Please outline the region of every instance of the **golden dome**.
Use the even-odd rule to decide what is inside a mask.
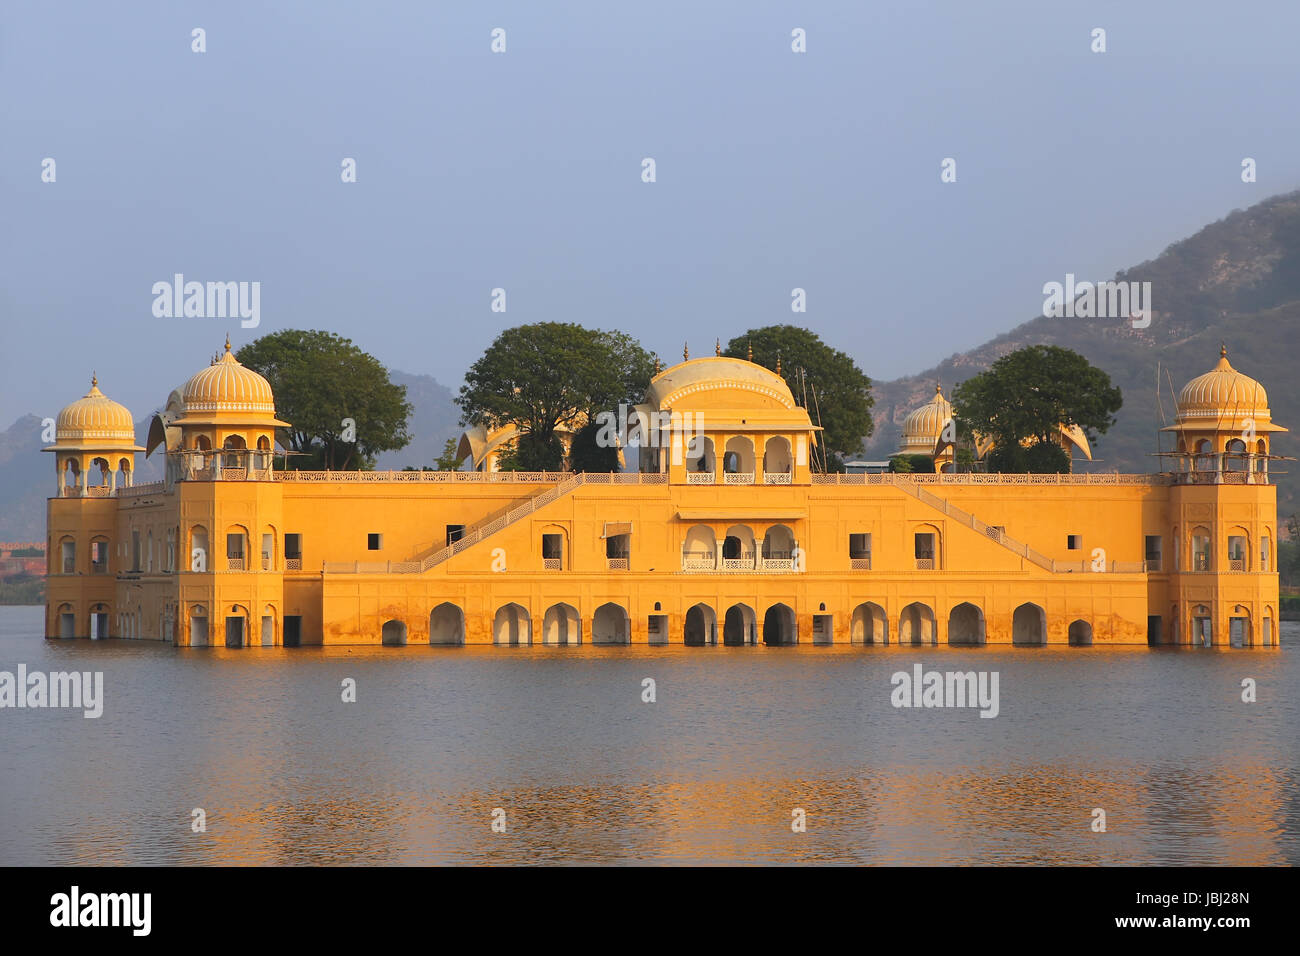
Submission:
[[[274,416],[274,400],[271,387],[264,377],[238,362],[230,350],[230,343],[227,337],[224,354],[215,362],[190,378],[181,389],[186,417],[205,416],[215,413],[250,413],[261,415]]]
[[[942,394],[941,387],[936,385],[934,398],[928,403],[912,411],[904,420],[902,431],[903,442],[900,453],[911,454],[933,455],[937,444],[945,426],[952,416],[952,406]]]
[[[715,356],[685,361],[661,372],[653,378],[646,392],[645,403],[655,409],[668,409],[688,397],[711,393],[727,405],[742,407],[752,404],[787,410],[797,409],[797,403],[783,378],[762,366],[746,361],[723,356]]]
[[[1221,358],[1212,370],[1189,381],[1180,392],[1177,403],[1178,422],[1205,420],[1209,423],[1223,420],[1254,419],[1258,425],[1270,421],[1271,415],[1265,390],[1259,382],[1233,368],[1228,361],[1226,347],[1221,347]]]
[[[106,397],[97,387],[97,377],[92,377],[91,389],[86,395],[62,409],[56,418],[56,441],[85,443],[90,442],[125,443],[129,445],[134,443],[135,429],[131,414],[126,407]]]

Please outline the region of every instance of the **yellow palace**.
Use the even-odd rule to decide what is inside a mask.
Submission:
[[[685,361],[654,376],[639,409],[702,422],[702,440],[643,450],[637,473],[500,473],[485,435],[467,440],[476,470],[451,472],[286,472],[271,469],[278,422],[268,381],[236,361],[227,344],[225,353],[178,388],[151,429],[148,452],[164,450],[165,481],[135,485],[133,415],[97,388],[60,411],[54,445],[58,493],[48,501],[49,574],[46,634],[52,637],[118,637],[169,641],[180,646],[354,644],[1025,644],[1176,644],[1277,646],[1276,491],[1267,472],[1273,426],[1264,388],[1230,366],[1227,357],[1182,388],[1174,426],[1178,454],[1165,474],[953,475],[939,438],[949,414],[943,394],[908,416],[902,448],[937,452],[934,474],[818,474],[809,465],[818,430],[778,374],[749,361],[715,356]]]

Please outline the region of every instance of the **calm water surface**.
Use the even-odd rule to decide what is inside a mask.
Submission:
[[[428,648],[179,649],[150,642],[44,641],[41,608],[0,608],[0,670],[103,670],[106,704],[99,720],[62,710],[0,710],[0,864],[762,863],[1275,864],[1299,862],[1300,624],[1283,623],[1281,650],[900,648]],[[975,710],[893,709],[890,676],[919,661],[928,669],[998,671],[1001,714],[982,720]],[[1240,702],[1244,677],[1258,681],[1258,703]],[[191,810],[207,810],[207,833],[191,833]],[[358,702],[342,703],[341,681],[356,679]],[[791,832],[791,810],[806,810],[807,833]],[[1095,806],[1107,813],[1108,833],[1090,831]],[[640,700],[645,677],[657,681],[657,703]],[[492,811],[506,809],[507,832],[491,832]]]

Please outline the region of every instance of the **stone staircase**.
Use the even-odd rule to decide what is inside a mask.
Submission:
[[[388,562],[324,562],[324,573],[369,573],[374,574],[423,573],[496,534],[523,518],[567,495],[584,484],[666,484],[668,476],[659,474],[617,473],[576,473],[534,495],[511,503],[468,526],[458,540],[449,545],[430,548],[416,554],[406,561]]]
[[[954,505],[946,499],[933,494],[899,474],[891,475],[892,484],[923,503],[962,523],[1026,560],[1052,573],[1062,573],[1068,569],[1058,569],[1057,562],[1007,534],[998,526],[989,525],[970,513]],[[1077,566],[1071,565],[1068,570],[1079,570]]]

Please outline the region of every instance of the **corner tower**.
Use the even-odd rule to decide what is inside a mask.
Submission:
[[[1176,424],[1163,429],[1177,435],[1169,510],[1172,568],[1169,596],[1177,643],[1201,645],[1277,645],[1279,581],[1276,566],[1277,516],[1275,487],[1269,481],[1271,434],[1287,430],[1273,423],[1265,390],[1259,382],[1233,368],[1223,346],[1215,368],[1189,381],[1178,394]]]
[[[1176,423],[1163,429],[1177,435],[1176,476],[1184,483],[1268,483],[1268,462],[1271,455],[1271,434],[1288,430],[1272,422],[1266,391],[1259,382],[1233,368],[1228,359],[1226,346],[1221,345],[1220,359],[1213,369],[1189,381],[1178,394]]]
[[[56,497],[110,497],[118,488],[131,486],[136,452],[145,450],[135,443],[135,429],[131,414],[126,407],[108,398],[99,390],[97,376],[92,376],[91,388],[86,395],[62,409],[57,417],[55,443],[41,450],[55,455],[57,479]]]

